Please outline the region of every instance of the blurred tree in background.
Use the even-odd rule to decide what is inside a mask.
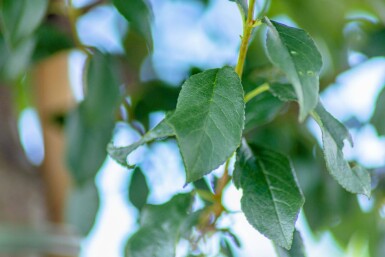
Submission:
[[[352,69],[364,60],[383,58],[385,53],[385,2],[381,0],[285,0],[257,1],[235,0],[187,0],[178,2],[199,5],[203,13],[215,7],[218,1],[228,1],[244,23],[244,33],[240,40],[246,45],[247,54],[241,65],[236,54],[231,61],[214,66],[220,70],[207,70],[210,64],[188,65],[186,74],[176,68],[167,75],[157,69],[153,54],[159,45],[153,36],[156,32],[154,8],[162,1],[128,0],[100,0],[88,1],[79,7],[70,0],[0,0],[0,245],[0,256],[75,256],[79,254],[81,241],[93,227],[100,204],[95,178],[107,158],[107,151],[132,174],[126,197],[140,214],[138,230],[127,241],[125,252],[126,256],[174,256],[176,251],[179,256],[235,256],[241,244],[230,226],[217,225],[222,217],[234,215],[221,202],[225,188],[235,186],[243,189],[242,209],[251,224],[274,242],[278,256],[305,257],[300,233],[292,230],[301,206],[311,231],[317,236],[328,230],[339,246],[352,256],[385,256],[384,166],[366,167],[371,177],[371,186],[365,169],[353,163],[358,160],[343,161],[342,153],[343,141],[351,138],[343,126],[318,104],[318,88],[313,106],[307,108],[308,91],[299,96],[299,84],[314,83],[301,80],[301,72],[288,72],[287,63],[296,68],[304,66],[308,76],[317,78],[322,63],[319,79],[320,93],[332,88],[341,74]],[[195,141],[184,141],[184,131],[195,128],[196,123],[182,123],[202,107],[197,105],[192,112],[185,112],[194,102],[194,91],[184,92],[180,86],[215,84],[218,77],[227,88],[218,94],[231,94],[235,112],[226,109],[223,115],[231,121],[239,113],[236,104],[237,92],[245,93],[245,100],[239,110],[245,110],[245,122],[239,115],[239,122],[220,129],[226,139],[231,138],[238,124],[240,134],[228,141],[202,147],[210,138],[197,146],[202,151],[194,161],[189,160]],[[127,155],[142,144],[166,138],[167,142],[175,142],[175,135],[184,158],[187,186],[167,202],[157,205],[146,203],[152,187],[142,163],[127,163]],[[87,45],[79,31],[79,21],[89,13],[102,6],[116,9],[120,14],[121,26],[116,28],[123,51],[111,50],[102,45]],[[24,112],[32,109],[37,111],[43,132],[44,160],[40,160],[38,149],[24,149],[22,131],[30,129],[19,125]],[[363,121],[354,116],[341,121],[348,128],[356,131],[371,123],[381,140],[385,134],[385,86],[379,94],[371,118]],[[143,138],[127,148],[115,148],[116,128],[123,123]],[[82,76],[82,87],[77,96],[71,81],[70,55],[74,52],[80,53],[85,59],[84,65],[77,72]],[[304,119],[310,114],[319,124],[324,135],[323,144],[319,145]],[[258,184],[261,172],[255,174],[252,168],[265,170],[265,166],[278,177],[275,185]],[[357,196],[349,192],[369,195],[371,187],[370,207],[362,207]],[[216,253],[204,251],[211,238],[218,238]],[[152,116],[160,112],[167,118],[154,129]],[[275,219],[268,211],[269,207],[282,201],[289,207],[275,208]],[[217,159],[202,150],[212,147],[223,155]],[[230,157],[240,144],[241,132],[244,142],[238,150],[235,167]],[[272,195],[266,203],[259,197],[269,193],[257,191],[265,186]],[[286,182],[288,186],[282,196],[273,192]],[[202,177],[225,162],[218,172]],[[333,164],[348,172],[333,171]],[[282,45],[286,46],[287,55],[282,55]],[[285,21],[289,28],[273,20]],[[220,38],[220,29],[212,35]],[[177,77],[172,82],[164,77]],[[187,241],[187,250],[181,250]],[[301,28],[309,34],[291,27]]]

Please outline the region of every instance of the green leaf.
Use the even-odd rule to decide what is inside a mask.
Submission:
[[[120,83],[117,82],[113,67],[114,63],[111,58],[100,53],[96,52],[90,61],[87,73],[87,94],[84,100],[69,116],[66,126],[66,133],[68,141],[67,150],[67,163],[74,178],[77,184],[81,184],[94,177],[97,173],[106,158],[106,147],[111,138],[114,125],[114,115],[119,105],[121,99],[119,89]]]
[[[221,238],[220,243],[220,250],[223,255],[227,257],[234,257],[234,255],[230,244],[226,238]]]
[[[236,3],[241,13],[241,15],[244,21],[246,21],[248,13],[248,4],[246,0],[229,0],[229,1],[233,2],[237,2]]]
[[[77,184],[84,184],[88,179],[93,179],[102,165],[106,157],[106,147],[111,138],[114,125],[112,118],[104,124],[98,123],[92,123],[87,120],[88,114],[85,110],[84,105],[81,104],[79,107],[70,113],[66,122],[66,136],[68,141],[66,153],[67,163],[72,176]]]
[[[152,19],[149,7],[145,0],[112,0],[113,5],[116,7],[119,12],[123,15],[133,28],[146,38],[148,44],[152,45],[151,24],[151,19]]]
[[[246,103],[245,116],[245,131],[248,131],[256,127],[263,125],[272,121],[278,114],[282,110],[283,106],[283,102],[273,96],[269,92],[265,92],[260,94],[252,99]]]
[[[304,198],[296,180],[295,174],[289,159],[282,154],[253,145],[248,146],[246,142],[244,142],[238,151],[236,164],[234,172],[234,184],[243,190],[243,195],[241,201],[241,207],[249,223],[261,233],[272,240],[277,244],[287,249],[291,247],[295,225],[300,209],[304,203]]]
[[[162,205],[148,205],[144,207],[141,216],[140,224],[141,226],[137,232],[128,240],[126,247],[126,256],[133,257],[175,257],[175,248],[180,236],[179,230],[183,222],[188,215],[192,202],[192,198],[190,194],[180,194],[175,196],[168,202]]]
[[[286,102],[289,101],[296,101],[298,100],[294,90],[293,86],[290,84],[272,83],[274,84],[270,84],[269,90],[273,95],[281,100]]]
[[[56,53],[60,51],[68,50],[74,47],[74,44],[68,34],[67,34],[59,28],[51,24],[47,23],[48,24],[42,24],[37,30],[35,34],[37,41],[35,50],[33,56],[33,61],[36,62],[49,57]]]
[[[211,188],[205,179],[205,177],[202,178],[193,182],[193,185],[196,190],[197,194],[203,201],[205,205],[209,205],[213,204],[215,198]]]
[[[303,243],[302,238],[299,232],[296,230],[294,233],[293,243],[290,250],[285,249],[279,246],[275,245],[275,249],[277,253],[278,257],[305,257],[305,251]]]
[[[347,139],[352,145],[352,139],[347,129],[329,113],[324,108],[320,102],[312,115],[321,128],[322,132],[323,150],[327,168],[331,174],[343,188],[350,192],[354,193],[367,195],[369,198],[371,191],[370,175],[366,170],[359,166],[351,168],[348,162],[344,158],[342,150],[344,145],[344,140]]]
[[[32,1],[28,0],[1,0],[0,5],[1,24],[7,42],[12,48],[16,47],[20,42],[32,35],[41,22],[44,16],[48,6],[48,0],[36,0]]]
[[[191,76],[183,85],[179,97],[175,113],[170,117],[169,122],[174,128],[179,146],[185,165],[187,176],[186,180],[189,182],[196,180],[209,173],[227,160],[240,144],[242,132],[244,125],[244,112],[245,106],[243,98],[243,89],[239,78],[232,68],[228,67],[218,69],[213,69]]]
[[[184,220],[179,230],[180,232],[180,236],[184,238],[189,240],[190,239],[193,237],[196,231],[195,229],[199,224],[201,220],[202,215],[204,215],[204,214],[207,209],[203,208],[189,214]]]
[[[342,149],[344,145],[344,140],[347,139],[350,143],[352,147],[353,145],[353,141],[351,136],[349,132],[344,125],[335,118],[328,112],[326,110],[320,102],[319,102],[315,110],[316,116],[317,117],[319,117],[321,123],[325,130],[329,132],[329,133],[333,138],[338,147],[338,148]]]
[[[266,43],[266,47],[269,58],[273,64],[285,72],[289,80],[293,85],[297,96],[300,107],[299,120],[303,121],[312,109],[313,110],[316,106],[318,101],[319,81],[319,73],[322,66],[322,60],[319,52],[313,41],[310,37],[304,30],[291,27],[285,25],[265,18],[264,21],[267,24],[268,28]]]
[[[33,38],[29,38],[20,43],[15,47],[11,49],[4,45],[0,46],[0,50],[2,53],[4,60],[0,64],[1,76],[6,80],[15,80],[24,73],[30,64],[30,60],[34,50],[37,41]]]
[[[375,57],[378,56],[382,56],[385,51],[385,28],[381,25],[379,28],[369,32],[368,38],[364,45],[361,48],[363,49],[358,49],[358,51],[363,53],[369,58]]]
[[[66,218],[67,222],[75,227],[81,235],[87,235],[91,230],[95,222],[100,203],[98,192],[94,181],[90,181],[84,185],[80,187],[76,187],[71,190],[66,208]]]
[[[370,121],[373,124],[377,131],[378,135],[383,136],[385,135],[385,90],[385,86],[380,93],[376,101],[376,105],[374,113]]]
[[[161,81],[155,80],[140,85],[141,92],[139,93],[137,97],[132,97],[133,106],[135,107],[134,111],[134,115],[135,119],[139,121],[146,127],[148,127],[149,114],[156,111],[170,111],[175,110],[178,97],[180,91],[180,87],[171,86]],[[138,63],[142,63],[141,61]]]
[[[146,204],[149,192],[149,190],[146,179],[142,171],[139,167],[136,167],[132,174],[131,179],[131,181],[129,187],[129,199],[132,204],[139,210],[142,210],[143,206]]]
[[[146,133],[140,140],[128,146],[124,147],[115,147],[112,142],[108,145],[107,150],[110,156],[117,162],[123,166],[131,169],[133,166],[127,163],[127,159],[128,155],[140,146],[147,143],[151,142],[155,140],[173,136],[175,135],[173,128],[170,125],[168,119],[173,113],[169,113],[160,123],[151,130]]]
[[[342,150],[344,145],[344,140],[347,139],[353,146],[353,142],[350,134],[346,127],[336,119],[328,112],[327,112],[319,101],[317,106],[311,114],[321,128],[322,132],[324,157],[327,165],[327,168],[333,177],[344,188],[348,191],[354,193],[364,194],[368,196],[370,195],[371,189],[370,176],[368,172],[361,167],[357,166],[352,169],[349,164],[344,158]],[[272,84],[270,87],[270,91],[279,98],[284,101],[295,101],[296,99],[293,93],[294,91],[292,86],[288,84]]]

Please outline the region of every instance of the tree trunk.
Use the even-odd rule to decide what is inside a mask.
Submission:
[[[0,226],[0,230],[7,226],[22,227],[38,227],[46,222],[48,215],[46,205],[44,184],[40,173],[33,167],[28,162],[19,141],[17,126],[17,116],[13,107],[11,90],[8,86],[0,85]],[[0,256],[12,256],[10,255],[2,255],[0,250]],[[25,255],[29,257],[34,255]]]

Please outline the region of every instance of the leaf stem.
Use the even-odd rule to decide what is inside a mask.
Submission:
[[[268,83],[265,83],[251,91],[245,95],[244,99],[245,103],[249,102],[251,99],[268,90],[269,90],[270,87]]]
[[[223,175],[222,176],[217,182],[215,196],[218,200],[221,200],[222,196],[222,194],[223,190],[229,181],[230,180],[229,171],[229,165],[231,158],[231,156],[226,162]]]
[[[216,186],[215,194],[213,196],[213,204],[206,209],[200,218],[199,227],[202,233],[202,237],[208,231],[212,230],[216,230],[216,223],[218,219],[219,219],[223,212],[228,212],[225,208],[222,203],[223,191],[227,184],[231,181],[231,177],[229,174],[229,169],[231,158],[231,156],[226,162],[223,175],[218,179]],[[235,71],[241,79],[242,77],[244,64],[245,62],[249,42],[254,28],[262,23],[260,20],[254,20],[255,0],[250,0],[249,3],[247,18],[243,25],[243,34],[239,53],[238,60]],[[264,84],[256,89],[259,90],[254,90],[245,96],[245,102],[249,100],[259,94],[265,91],[269,88],[268,84]]]
[[[242,78],[243,70],[247,52],[250,39],[253,29],[260,24],[262,22],[258,20],[254,20],[254,18],[255,0],[250,0],[247,17],[246,22],[244,22],[243,27],[243,33],[238,59],[237,66],[236,64],[235,70],[239,77]]]

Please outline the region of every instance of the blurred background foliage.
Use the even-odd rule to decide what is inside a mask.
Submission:
[[[179,5],[180,16],[192,15],[197,23],[205,19],[205,13],[212,12],[226,1],[227,10],[239,14],[235,4],[225,0],[99,0],[78,2],[69,0],[0,0],[0,7],[0,204],[0,256],[11,256],[22,253],[28,257],[30,253],[72,256],[79,254],[81,241],[92,229],[100,206],[100,194],[95,183],[95,179],[106,160],[106,146],[112,137],[117,138],[117,127],[127,126],[139,136],[154,125],[154,116],[175,109],[180,83],[190,75],[211,67],[235,64],[239,37],[228,39],[228,35],[239,35],[241,21],[232,28],[226,21],[226,13],[221,13],[221,21],[207,19],[200,25],[223,57],[216,61],[217,53],[198,39],[173,37],[171,45],[191,45],[209,57],[197,61],[191,60],[179,50],[165,46],[165,40],[160,40],[158,9],[162,5]],[[385,159],[381,164],[367,165],[372,177],[373,194],[370,200],[347,193],[329,177],[322,159],[322,151],[309,124],[297,124],[297,105],[282,103],[265,92],[249,102],[246,108],[258,114],[246,117],[245,136],[251,141],[277,149],[291,157],[306,198],[303,213],[315,238],[328,231],[347,256],[383,257],[385,253]],[[338,77],[371,60],[385,60],[385,2],[381,0],[267,0],[258,2],[259,14],[305,29],[315,40],[322,54],[324,65],[321,76],[320,91],[329,92],[334,87],[338,87]],[[265,31],[262,27],[256,31],[248,53],[243,80],[246,92],[266,81],[279,81],[282,76],[269,62],[264,49]],[[371,99],[374,107],[368,119],[352,116],[344,118],[344,122],[355,134],[369,126],[375,129],[378,140],[385,141],[385,86],[377,89],[379,97]],[[123,194],[132,205],[141,210],[155,184],[145,168],[149,165],[143,159],[135,171],[127,171],[132,177]],[[29,151],[24,147],[22,132],[32,128],[20,121],[25,113],[31,110],[38,114],[44,143],[44,161],[36,148]],[[221,238],[221,254],[226,256],[238,255],[231,231],[227,231],[226,237]],[[106,10],[114,10],[114,27],[104,28],[86,21],[92,12],[99,19],[108,19]],[[76,88],[71,77],[74,73],[70,66],[74,53],[80,56],[81,87]],[[111,30],[116,39],[87,41],[87,32]],[[210,192],[211,184],[217,179],[215,174],[208,177],[209,183],[200,182],[188,187]],[[169,22],[171,32],[190,28]],[[167,214],[169,210],[162,205],[150,208],[162,210]],[[365,93],[366,85],[362,84],[360,90]],[[380,83],[385,85],[385,72]],[[331,108],[330,113],[339,111]]]

